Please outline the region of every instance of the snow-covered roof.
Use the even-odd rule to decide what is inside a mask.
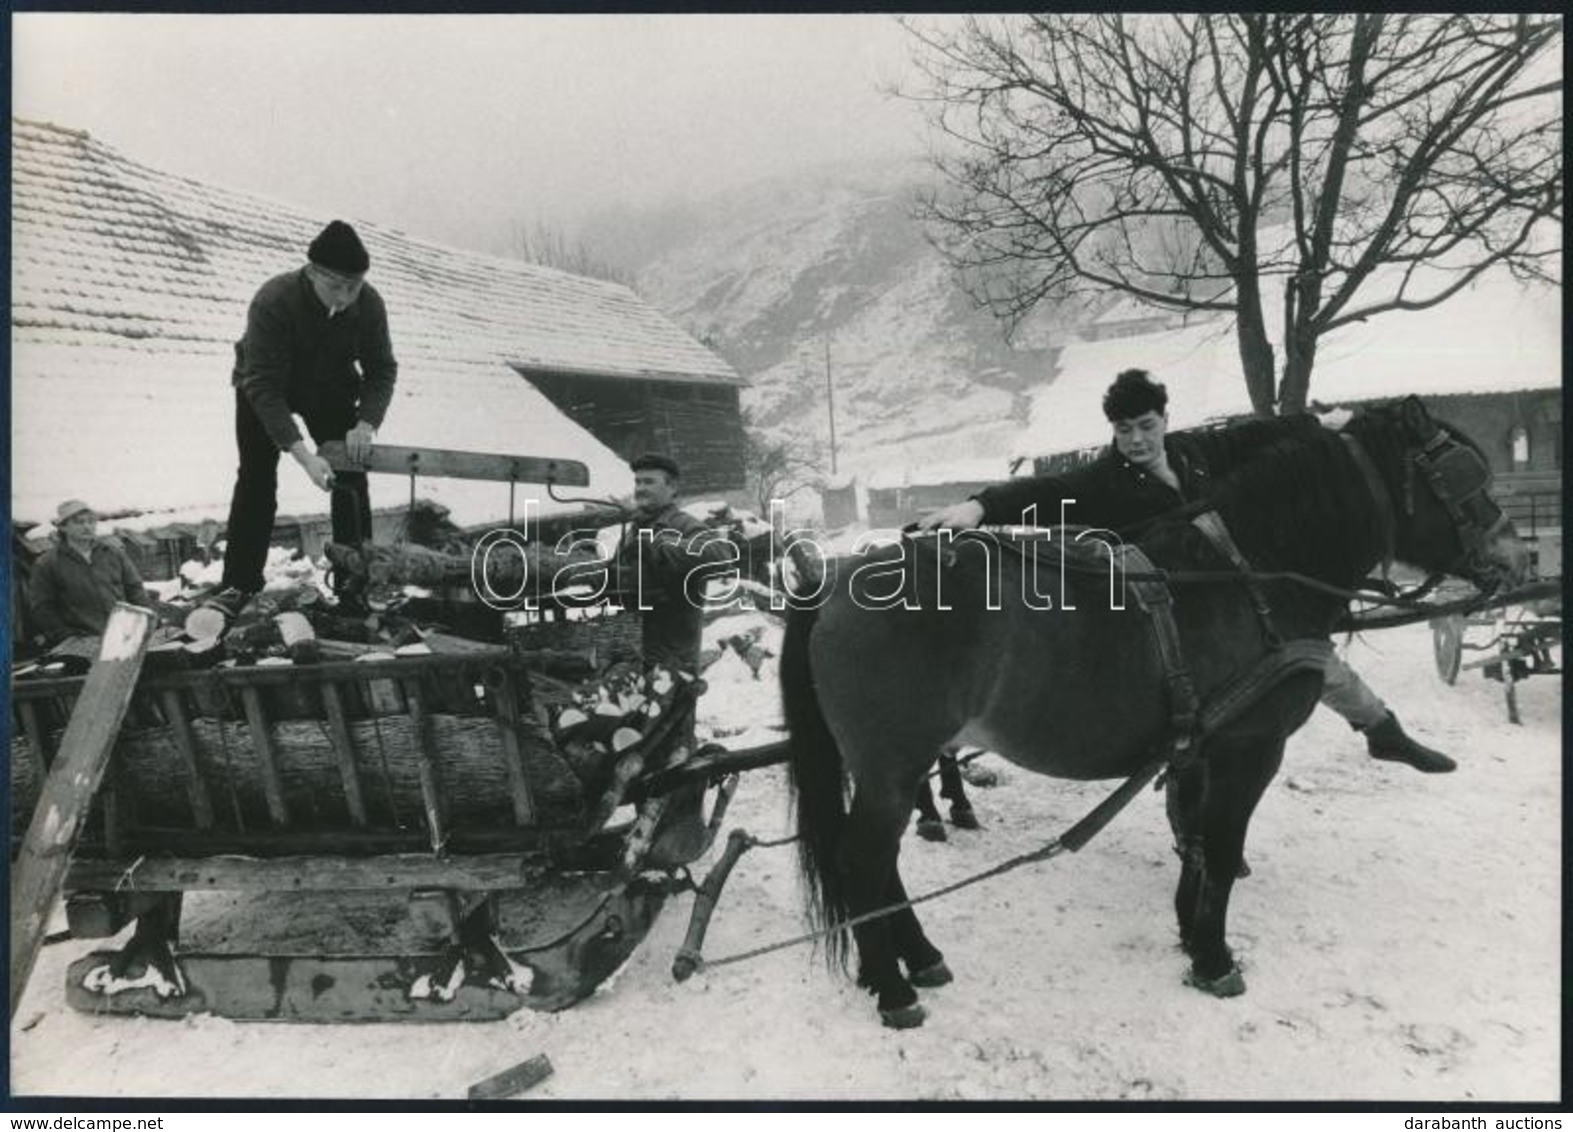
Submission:
[[[1124,296],[1113,305],[1093,319],[1091,325],[1097,327],[1105,327],[1130,322],[1138,322],[1154,320],[1166,320],[1173,316],[1172,312],[1149,304],[1133,296]]]
[[[12,119],[12,508],[17,519],[48,519],[61,497],[84,497],[101,510],[144,510],[146,523],[225,517],[234,474],[234,403],[229,376],[249,299],[263,280],[303,264],[305,248],[327,220],[266,200],[142,167],[79,131]],[[632,480],[621,458],[563,415],[517,371],[556,371],[727,384],[742,382],[733,368],[624,286],[515,261],[445,248],[362,219],[350,218],[371,253],[370,281],[385,298],[400,374],[380,440],[400,444],[580,460],[590,467],[592,485],[573,494],[625,494]],[[418,492],[444,502],[461,525],[507,517],[507,485],[423,479]],[[324,512],[326,500],[287,459],[280,469],[280,513]],[[389,477],[373,478],[373,504],[397,503],[409,490]]]
[[[989,483],[1008,478],[1010,459],[1003,453],[986,456],[964,457],[940,461],[930,461],[918,466],[907,464],[894,464],[876,469],[867,476],[866,486],[871,489],[879,489],[950,484]]]
[[[1504,272],[1487,276],[1440,306],[1412,312],[1394,311],[1336,331],[1320,340],[1310,391],[1311,397],[1330,405],[1414,395],[1435,396],[1556,388],[1561,384],[1561,292],[1546,286],[1521,286]],[[1170,427],[1178,429],[1251,411],[1231,319],[1221,319],[1137,336],[1066,344],[1053,382],[1036,392],[1018,451],[1035,454],[1069,451],[1107,442],[1110,430],[1101,410],[1102,396],[1118,371],[1133,367],[1148,369],[1168,387]]]

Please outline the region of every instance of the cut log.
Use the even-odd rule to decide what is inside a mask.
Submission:
[[[224,612],[214,607],[203,605],[194,609],[187,615],[184,626],[186,634],[196,640],[215,640],[220,637],[228,626],[230,619]]]
[[[315,640],[316,634],[310,622],[301,612],[291,611],[277,614],[274,618],[281,640],[288,648],[301,642]]]
[[[494,545],[479,562],[469,555],[451,555],[409,543],[355,547],[331,542],[323,551],[337,573],[363,580],[376,589],[383,589],[414,585],[436,589],[474,586],[477,572],[484,572],[485,582],[495,596],[506,597],[527,593],[532,596],[550,595],[556,589],[571,586],[605,587],[605,562],[589,553],[559,554],[531,543],[523,547],[506,541]]]
[[[52,907],[94,795],[102,778],[142,668],[144,653],[156,619],[149,610],[118,602],[108,621],[99,653],[83,687],[12,870],[10,1009],[13,1018],[37,955]]]
[[[504,1099],[526,1091],[553,1074],[553,1067],[545,1054],[541,1054],[471,1086],[467,1095],[468,1101]]]

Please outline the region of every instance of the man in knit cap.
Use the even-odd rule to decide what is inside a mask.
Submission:
[[[335,219],[309,244],[306,265],[264,282],[250,304],[244,336],[237,344],[232,382],[236,390],[236,430],[239,464],[227,527],[227,545],[220,591],[208,600],[232,616],[260,589],[277,506],[277,469],[280,452],[288,452],[316,486],[330,492],[333,541],[356,544],[370,537],[371,511],[365,473],[337,472],[305,441],[291,416],[298,413],[315,444],[342,439],[352,460],[367,456],[391,400],[397,372],[383,299],[365,280],[370,257],[353,227]]]

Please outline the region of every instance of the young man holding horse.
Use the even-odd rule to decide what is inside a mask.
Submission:
[[[1179,497],[1199,469],[1222,477],[1201,504],[1158,515],[1120,550],[1132,602],[1108,601],[1103,553],[1066,556],[1064,616],[1035,613],[1015,583],[1040,566],[1023,539],[987,531],[950,538],[922,535],[826,563],[827,595],[790,608],[780,654],[783,711],[790,735],[789,779],[809,908],[827,934],[826,957],[846,957],[847,929],[856,942],[859,972],[886,1026],[907,1027],[924,1021],[917,989],[947,981],[951,967],[923,930],[901,879],[898,854],[919,782],[946,743],[982,745],[1026,770],[1077,781],[1124,779],[1123,785],[1053,842],[971,879],[1081,847],[1157,775],[1164,774],[1171,829],[1183,853],[1173,904],[1190,985],[1220,998],[1244,993],[1246,983],[1227,940],[1228,909],[1252,814],[1281,765],[1288,740],[1316,708],[1336,628],[1355,589],[1376,565],[1389,559],[1465,579],[1487,594],[1518,583],[1529,554],[1491,494],[1491,466],[1478,445],[1409,399],[1357,413],[1337,432],[1307,419],[1255,421],[1163,448],[1176,487],[1124,457],[1114,468],[1131,481],[1142,476]],[[886,579],[870,582],[869,564],[912,567],[912,603],[884,601]],[[931,526],[1017,516],[992,512],[985,494]],[[1155,407],[1110,406],[1113,420],[1135,419]],[[995,602],[989,585],[996,566],[1007,573]]]
[[[1320,424],[1309,414],[1247,422],[1231,430],[1167,433],[1167,390],[1142,369],[1121,372],[1104,396],[1103,409],[1113,428],[1113,445],[1093,463],[1064,474],[1019,478],[993,485],[967,500],[924,517],[917,525],[919,530],[970,528],[985,524],[1009,524],[1022,521],[1023,513],[1035,505],[1038,523],[1058,522],[1061,500],[1074,500],[1073,514],[1079,523],[1109,528],[1123,534],[1168,511],[1208,497],[1212,484],[1269,444]],[[1401,762],[1428,774],[1455,770],[1455,760],[1419,743],[1405,733],[1394,712],[1337,656],[1327,668],[1322,701],[1364,735],[1371,758]]]

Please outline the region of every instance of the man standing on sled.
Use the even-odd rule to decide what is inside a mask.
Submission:
[[[1112,446],[1093,463],[1061,475],[1023,477],[992,485],[971,498],[926,516],[917,523],[920,530],[1020,523],[1027,508],[1036,505],[1036,522],[1042,526],[1059,522],[1061,500],[1074,500],[1073,513],[1078,523],[1113,529],[1121,534],[1183,504],[1207,497],[1213,484],[1273,442],[1321,425],[1310,414],[1255,420],[1225,432],[1167,432],[1167,390],[1142,369],[1122,371],[1104,396],[1103,409],[1114,430]],[[1322,701],[1364,735],[1372,758],[1405,763],[1426,774],[1454,771],[1455,760],[1408,737],[1391,709],[1336,654],[1327,668]]]
[[[226,532],[227,544],[220,590],[208,602],[233,617],[263,585],[263,572],[277,508],[277,468],[281,452],[288,452],[318,488],[331,491],[332,540],[354,545],[371,537],[371,509],[365,473],[333,472],[327,461],[307,445],[292,417],[298,413],[316,444],[341,439],[352,461],[367,456],[392,398],[397,372],[383,299],[365,280],[370,256],[352,226],[335,219],[309,244],[307,265],[264,282],[251,302],[233,371],[239,463]]]

